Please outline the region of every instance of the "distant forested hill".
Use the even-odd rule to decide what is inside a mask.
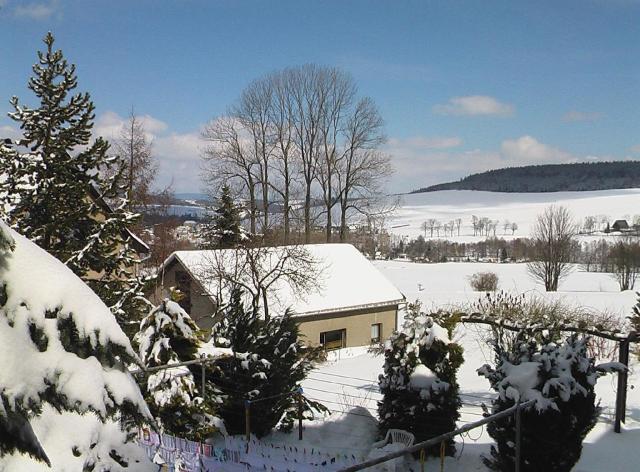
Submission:
[[[615,161],[608,162],[544,165],[504,168],[470,175],[456,182],[443,183],[415,190],[409,193],[417,193],[444,190],[476,190],[500,192],[520,192],[525,193],[567,191],[581,191],[632,188],[640,188],[640,161]]]

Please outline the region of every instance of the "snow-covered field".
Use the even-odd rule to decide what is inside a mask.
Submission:
[[[413,238],[424,233],[420,225],[429,218],[435,218],[443,224],[458,218],[462,219],[460,236],[448,237],[459,242],[484,239],[484,237],[474,237],[471,225],[471,219],[473,215],[499,221],[495,236],[504,237],[511,237],[511,231],[504,232],[503,224],[505,220],[517,223],[518,229],[513,236],[528,236],[537,215],[551,204],[558,204],[567,207],[578,221],[583,221],[586,216],[607,215],[611,223],[617,219],[627,219],[630,224],[634,214],[639,214],[640,189],[622,189],[601,191],[538,193],[506,193],[475,191],[442,191],[402,195],[400,208],[387,224],[393,234]]]
[[[470,289],[466,276],[481,270],[491,270],[499,274],[501,288],[515,292],[538,292],[543,297],[561,297],[566,303],[608,310],[623,318],[628,315],[636,300],[634,292],[619,292],[614,281],[605,274],[574,272],[561,286],[558,294],[545,294],[542,287],[529,278],[524,264],[484,264],[476,263],[421,264],[391,261],[380,261],[375,264],[405,295],[409,301],[419,299],[427,309],[454,303],[463,303],[475,301],[481,294]],[[328,362],[312,373],[304,383],[305,395],[322,401],[335,412],[329,418],[305,423],[305,437],[303,443],[339,453],[365,457],[376,437],[376,400],[380,398],[377,386],[377,377],[382,371],[383,358],[369,355],[364,348],[337,351]],[[573,470],[580,471],[621,471],[636,470],[640,459],[640,397],[632,387],[640,384],[640,369],[635,357],[629,384],[627,422],[621,435],[613,432],[612,420],[616,382],[615,374],[601,378],[596,388],[603,410],[599,423],[586,439],[581,460]],[[476,369],[493,358],[489,348],[480,341],[481,334],[480,328],[461,325],[455,336],[465,349],[465,362],[459,372],[462,405],[460,425],[481,418],[480,404],[494,396],[486,380],[476,374]],[[458,439],[458,454],[456,458],[446,458],[445,471],[487,470],[481,461],[481,455],[488,453],[492,441],[484,429],[477,429]],[[299,444],[296,434],[274,433],[267,441]],[[426,465],[426,470],[437,470],[440,464],[432,458]],[[418,283],[422,284],[423,290],[419,290]],[[417,463],[413,470],[420,470]]]

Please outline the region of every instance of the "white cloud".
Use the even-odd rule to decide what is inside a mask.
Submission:
[[[461,138],[457,137],[422,137],[418,136],[405,139],[393,138],[389,140],[387,145],[393,148],[404,147],[428,149],[445,149],[460,146],[463,142]]]
[[[157,186],[162,189],[171,183],[174,191],[200,191],[199,171],[200,161],[200,149],[201,143],[199,130],[182,134],[170,132],[166,123],[149,115],[138,115],[144,126],[148,141],[152,142],[153,154],[159,164]],[[129,119],[111,111],[107,111],[98,116],[95,123],[94,136],[101,136],[110,141],[118,139],[122,128]]]
[[[120,135],[122,128],[128,122],[128,117],[122,117],[116,113],[111,111],[107,111],[98,116],[95,122],[94,133],[109,140],[117,139]],[[168,124],[149,115],[141,115],[137,117],[141,121],[149,139],[153,139],[156,135],[165,131],[168,129]]]
[[[501,151],[504,158],[511,165],[522,165],[550,163],[563,163],[572,161],[576,158],[569,153],[542,143],[532,137],[527,135],[513,140],[505,140],[501,145]]]
[[[13,11],[14,15],[18,17],[27,18],[37,20],[43,20],[49,18],[57,11],[59,5],[57,0],[53,0],[49,2],[37,2],[16,6]]]
[[[563,115],[563,121],[568,122],[594,121],[602,117],[602,113],[598,112],[584,112],[572,110]]]
[[[587,160],[585,156],[577,156],[539,141],[531,136],[526,135],[515,139],[504,140],[497,150],[484,150],[480,149],[462,150],[429,147],[422,145],[433,138],[390,139],[385,151],[391,154],[396,172],[391,181],[391,191],[404,192],[426,186],[459,179],[473,173],[483,172],[492,169],[538,164],[564,163]],[[590,159],[602,160],[596,156],[589,156]]]
[[[635,145],[630,148],[630,152],[634,153],[635,154],[640,154],[640,144],[636,145]]]
[[[4,125],[0,126],[0,139],[4,139],[8,138],[13,139],[20,137],[20,133],[18,129],[8,125]]]
[[[445,115],[474,116],[493,116],[506,117],[514,115],[514,109],[513,105],[504,103],[490,96],[475,95],[473,96],[452,97],[447,104],[435,105],[432,109],[434,113]]]

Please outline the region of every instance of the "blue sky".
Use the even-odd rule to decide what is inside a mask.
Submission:
[[[388,188],[392,191],[403,191],[499,166],[595,160],[640,158],[640,0],[536,1],[402,1],[195,1],[0,0],[0,134],[16,133],[6,114],[12,94],[29,103],[32,99],[25,87],[44,33],[50,29],[68,59],[78,65],[79,89],[89,91],[97,107],[97,131],[111,138],[132,106],[146,121],[161,167],[160,183],[172,181],[176,192],[199,191],[199,128],[224,111],[251,80],[278,68],[311,62],[339,66],[352,74],[362,95],[370,95],[380,107],[389,140],[385,150],[391,154],[397,171]]]

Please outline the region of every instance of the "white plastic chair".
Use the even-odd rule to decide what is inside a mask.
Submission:
[[[395,444],[397,443],[402,444],[408,447],[412,446],[415,440],[415,438],[413,434],[404,430],[396,429],[389,429],[386,434],[384,439],[373,444],[371,448],[381,448],[385,446],[389,443]]]
[[[394,429],[388,430],[384,439],[373,444],[372,449],[369,454],[368,458],[376,458],[384,455],[391,451],[386,451],[382,448],[387,448],[387,445],[395,445],[392,449],[399,450],[404,449],[413,445],[415,438],[413,434],[404,430]],[[379,466],[381,470],[392,472],[399,470],[406,470],[405,457],[403,456],[387,461]]]

